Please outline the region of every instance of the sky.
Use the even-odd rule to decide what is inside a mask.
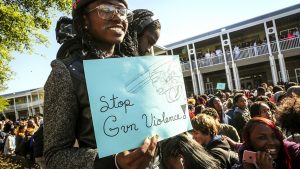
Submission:
[[[300,3],[299,0],[246,0],[210,0],[206,1],[202,0],[128,0],[129,9],[148,9],[154,12],[154,19],[159,19],[162,26],[160,39],[158,40],[157,44],[162,46],[204,33],[246,20],[281,9]],[[35,51],[33,54],[23,53],[13,53],[15,59],[10,63],[11,69],[15,72],[15,76],[8,83],[8,89],[0,92],[0,95],[10,93],[37,88],[43,87],[51,70],[50,62],[55,59],[59,45],[56,41],[55,36],[55,28],[56,22],[60,15],[58,15],[52,19],[52,28],[48,31],[43,31],[51,43],[47,47],[40,45],[34,46]]]

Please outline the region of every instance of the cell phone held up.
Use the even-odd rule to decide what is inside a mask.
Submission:
[[[248,163],[256,165],[256,152],[245,150],[243,153],[243,161],[244,163]]]

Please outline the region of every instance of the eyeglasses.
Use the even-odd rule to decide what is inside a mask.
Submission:
[[[90,10],[86,13],[89,13],[95,10],[97,10],[98,14],[99,17],[105,20],[110,20],[112,19],[118,14],[122,21],[123,20],[128,20],[126,21],[131,22],[133,18],[133,14],[129,9],[123,8],[118,8],[112,5],[104,4],[102,4],[93,9]]]

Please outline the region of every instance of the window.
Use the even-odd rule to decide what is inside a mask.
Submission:
[[[283,81],[281,74],[281,71],[278,71],[279,81],[283,82],[281,81]],[[286,70],[287,79],[285,80],[290,81],[289,74],[288,70]]]
[[[214,87],[212,82],[208,82],[206,83],[205,84],[205,93],[208,94],[214,94]]]
[[[292,32],[298,30],[298,28],[296,27],[292,27],[294,28],[291,28],[280,31],[280,35],[287,35],[289,30],[290,31]]]

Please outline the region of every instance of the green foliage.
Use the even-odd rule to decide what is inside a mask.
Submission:
[[[12,78],[14,74],[11,70],[9,64],[12,59],[13,59],[12,52],[15,51],[22,53],[26,52],[31,53],[34,51],[33,46],[38,44],[42,44],[46,45],[49,43],[47,38],[41,33],[41,30],[49,30],[53,16],[58,11],[69,13],[71,12],[71,8],[72,0],[0,0],[0,68],[0,91],[7,89],[6,82]],[[0,99],[0,112],[4,102]]]
[[[5,99],[1,97],[0,98],[0,112],[4,112],[7,108],[7,107],[9,104],[6,99]]]

